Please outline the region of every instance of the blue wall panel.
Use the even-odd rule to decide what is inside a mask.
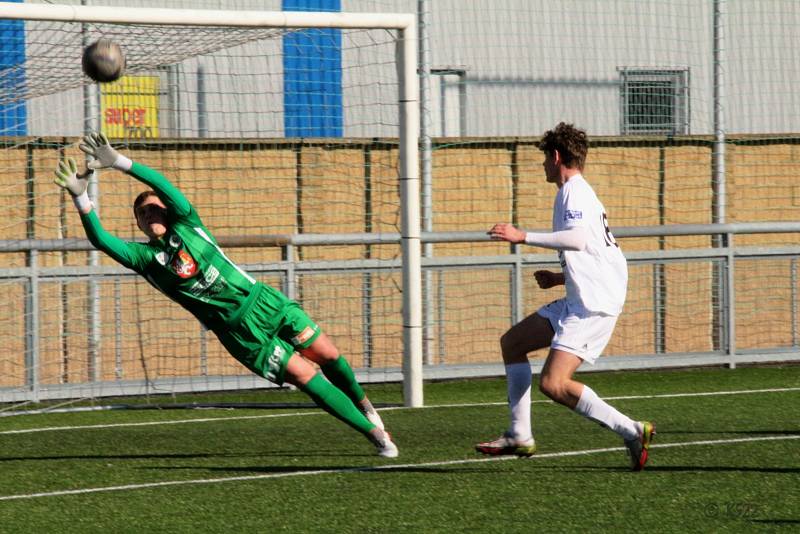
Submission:
[[[341,137],[343,133],[342,73],[341,64],[341,31],[334,29],[310,29],[291,33],[283,36],[284,74],[284,136],[289,137]],[[341,10],[340,0],[283,0],[282,7],[283,11],[322,11],[337,12]]]
[[[18,20],[0,20],[0,136],[27,135],[27,110],[25,97],[26,91],[25,62],[25,40],[24,21]],[[20,4],[23,0],[9,0]]]

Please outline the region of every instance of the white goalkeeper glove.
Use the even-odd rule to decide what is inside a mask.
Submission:
[[[90,212],[94,206],[88,196],[87,191],[89,181],[94,172],[93,169],[88,169],[83,173],[79,174],[77,164],[74,158],[69,157],[64,160],[59,161],[58,167],[55,172],[55,176],[54,183],[69,192],[75,205],[81,213],[85,214]]]
[[[86,154],[96,158],[88,163],[88,168],[93,169],[112,168],[123,171],[129,171],[132,165],[132,161],[128,158],[120,154],[111,146],[107,137],[102,133],[91,133],[83,138],[83,142],[79,144],[79,148]]]

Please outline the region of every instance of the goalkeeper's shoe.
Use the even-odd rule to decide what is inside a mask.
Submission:
[[[654,423],[645,421],[641,422],[642,428],[638,437],[632,440],[626,440],[625,444],[628,450],[630,456],[632,469],[634,471],[641,471],[644,467],[648,460],[648,453],[650,445],[656,432]]]
[[[522,457],[528,457],[533,455],[536,449],[535,441],[532,437],[526,440],[518,440],[507,431],[501,436],[494,440],[476,444],[475,447],[476,451],[488,455],[514,455]]]
[[[371,407],[366,410],[362,412],[367,419],[373,424],[381,430],[385,430],[384,424],[380,416],[374,408]]]
[[[396,458],[399,454],[399,450],[392,440],[391,435],[387,432],[382,430],[376,434],[378,435],[371,435],[370,438],[377,450],[377,454],[382,457],[389,458]]]

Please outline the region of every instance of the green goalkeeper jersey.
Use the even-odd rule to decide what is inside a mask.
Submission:
[[[124,241],[105,231],[94,211],[80,216],[90,242],[120,263],[145,277],[153,286],[188,310],[208,328],[214,331],[224,331],[236,325],[261,293],[267,292],[269,305],[274,311],[273,320],[278,321],[286,305],[292,302],[280,292],[259,282],[235,264],[226,256],[184,195],[162,175],[142,164],[134,162],[129,173],[154,190],[167,208],[168,233],[160,240],[143,243]]]

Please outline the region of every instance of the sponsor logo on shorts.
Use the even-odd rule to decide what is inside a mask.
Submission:
[[[307,326],[298,334],[291,340],[294,345],[301,345],[309,340],[314,335],[318,328],[315,324],[313,327]]]
[[[285,351],[280,345],[274,347],[274,349],[268,360],[268,370],[266,375],[266,379],[276,382],[281,369],[283,358]]]
[[[564,215],[564,219],[565,221],[570,220],[577,220],[582,219],[582,211],[578,210],[566,210]]]

